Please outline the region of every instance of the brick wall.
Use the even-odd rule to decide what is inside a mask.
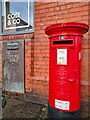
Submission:
[[[1,76],[1,65],[2,67],[1,60],[1,44],[2,40],[16,40],[24,39],[25,41],[25,87],[27,98],[28,96],[30,100],[42,103],[47,103],[48,97],[48,91],[49,73],[49,41],[44,31],[45,27],[51,24],[62,22],[83,22],[87,24],[90,24],[88,19],[90,19],[89,16],[90,15],[89,10],[89,3],[87,2],[35,2],[34,7],[34,34],[13,35],[9,36],[1,36],[0,39],[0,78]],[[89,67],[88,64],[89,64],[88,60],[89,56],[88,55],[90,46],[88,43],[90,34],[88,33],[86,34],[85,34],[83,39],[82,42],[82,53],[83,51],[82,60],[82,66],[81,81],[82,85],[81,90],[81,97],[83,104],[84,107],[87,108],[89,94],[88,93],[88,71]]]

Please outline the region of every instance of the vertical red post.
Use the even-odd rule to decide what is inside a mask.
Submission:
[[[83,23],[78,23],[70,22],[68,23],[60,23],[56,24],[46,27],[45,32],[49,37],[50,41],[50,72],[49,91],[49,104],[52,108],[65,112],[74,112],[79,110],[80,106],[80,86],[81,79],[80,81],[81,67],[81,53],[82,55],[81,44],[82,38],[84,33],[88,32],[88,25],[87,25]]]

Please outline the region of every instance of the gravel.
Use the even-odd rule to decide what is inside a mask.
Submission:
[[[12,118],[10,119],[17,118],[26,118],[24,119],[29,118],[34,118],[38,120],[41,119],[43,120],[42,117],[45,118],[47,117],[47,111],[48,111],[46,106],[44,105],[39,104],[26,101],[22,100],[21,100],[17,98],[10,97],[7,102],[3,109],[2,110],[2,117],[3,119],[8,118]]]

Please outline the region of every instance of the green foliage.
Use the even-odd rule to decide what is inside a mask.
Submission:
[[[41,113],[38,118],[38,120],[43,120],[47,119],[48,109],[48,107],[46,106],[42,108]]]
[[[2,94],[3,99],[7,101],[10,97],[10,95],[8,94]]]

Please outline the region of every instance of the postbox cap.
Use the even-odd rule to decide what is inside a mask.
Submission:
[[[49,26],[48,25],[45,29],[45,33],[50,36],[57,34],[69,34],[78,35],[82,35],[86,33],[87,31],[88,33],[89,26],[88,25],[84,23],[71,22],[67,22],[65,23],[61,23],[53,24]]]

